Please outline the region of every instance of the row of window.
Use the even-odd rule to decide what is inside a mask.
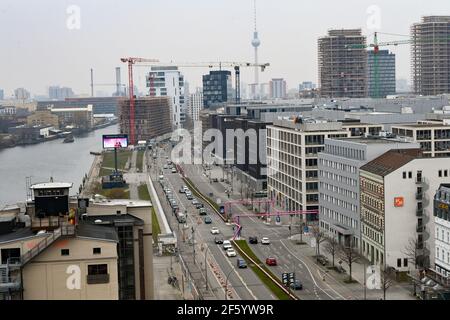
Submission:
[[[435,235],[436,239],[446,243],[449,244],[450,244],[450,232],[443,228],[441,228],[437,226],[436,229]]]
[[[358,167],[332,161],[323,159],[319,159],[319,163],[323,166],[325,167],[329,167],[338,170],[348,172],[355,174],[357,173],[357,168]]]
[[[348,158],[360,160],[365,160],[366,155],[364,150],[357,150],[352,148],[333,145],[326,145],[325,148],[325,152],[331,154]]]
[[[360,197],[362,206],[365,205],[377,210],[377,211],[384,212],[384,201],[376,198],[366,193],[362,193]]]
[[[319,207],[319,208],[321,215],[351,228],[356,229],[358,228],[358,222],[357,220],[330,209],[322,206]]]
[[[336,198],[325,194],[321,193],[321,199],[336,206],[340,207],[353,212],[358,213],[358,206],[342,200]]]
[[[384,188],[382,184],[374,182],[370,180],[363,178],[361,178],[360,181],[360,186],[361,190],[367,190],[380,195],[384,195]]]
[[[326,190],[331,191],[334,193],[340,194],[348,198],[356,199],[358,198],[358,194],[357,193],[346,189],[347,188],[342,188],[334,185],[323,182],[320,182],[320,187],[322,190]]]
[[[445,263],[450,264],[450,251],[447,251],[442,248],[441,248],[437,246],[436,249],[436,259],[440,260]]]
[[[61,256],[69,256],[70,254],[70,250],[68,249],[61,249]],[[94,247],[92,251],[94,255],[97,255],[101,254],[101,248],[97,247],[95,249]]]
[[[342,176],[337,174],[322,170],[319,171],[319,176],[325,178],[333,180],[347,185],[356,187],[358,181],[355,179],[354,179],[347,177]]]

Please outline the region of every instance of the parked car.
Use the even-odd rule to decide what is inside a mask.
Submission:
[[[301,290],[303,289],[303,285],[302,284],[299,280],[295,280],[294,282],[290,284],[290,288],[294,290]]]
[[[214,240],[216,244],[223,244],[223,240],[224,242],[223,238],[216,238],[215,236]]]
[[[270,242],[269,238],[265,237],[264,236],[261,240],[261,244],[265,245],[269,245],[270,243]]]
[[[185,190],[182,186],[179,190],[179,193],[185,193]]]
[[[211,234],[220,234],[220,230],[216,227],[212,227],[214,228],[211,228]],[[208,216],[207,218],[209,218]]]
[[[166,163],[163,167],[163,169],[168,169],[168,165]]]
[[[197,199],[195,198],[193,198],[192,203],[195,207],[198,203],[199,203]]]
[[[204,216],[208,214],[207,213],[206,209],[202,208],[199,209],[199,214],[200,216]]]
[[[192,194],[190,193],[186,195],[186,196],[188,200],[192,200],[193,198]]]
[[[232,248],[228,248],[230,249],[227,249],[226,253],[228,257],[235,257],[237,256],[236,251]]]
[[[204,207],[202,203],[199,202],[194,206],[198,209],[203,208]]]
[[[256,236],[251,236],[253,237],[249,237],[249,243],[252,244],[258,244],[258,240]]]
[[[177,173],[177,170],[174,166],[171,171],[173,173]]]
[[[246,264],[245,260],[239,258],[238,260],[237,258],[237,267],[240,268],[247,268],[247,264]]]
[[[204,223],[207,224],[211,224],[212,223],[212,219],[208,216],[207,215],[204,219]]]
[[[228,240],[224,240],[223,243],[223,248],[224,250],[228,250],[228,249],[232,248],[231,242]]]
[[[272,257],[268,257],[267,259],[266,257],[266,264],[270,266],[275,266],[277,265],[277,261],[276,258]]]
[[[218,178],[214,178],[213,177],[212,182],[218,182]]]
[[[327,258],[323,256],[319,256],[317,259],[317,260],[322,266],[326,266],[328,262],[328,259]]]

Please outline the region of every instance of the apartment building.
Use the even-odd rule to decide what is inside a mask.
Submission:
[[[360,137],[325,139],[324,151],[318,154],[319,184],[319,224],[322,230],[331,237],[335,237],[340,244],[353,247],[359,250],[361,245],[360,194],[359,169],[365,164],[391,149],[402,148],[420,148],[418,143],[409,143],[395,139],[389,139],[377,136],[367,138]]]
[[[298,117],[292,120],[275,120],[273,125],[267,125],[267,176],[268,196],[275,200],[277,205],[288,211],[297,210],[319,210],[318,153],[324,150],[325,138],[335,138],[350,137],[350,132],[342,127],[342,123],[313,120],[306,120]],[[317,214],[306,217],[310,220],[317,220]]]
[[[425,157],[420,149],[393,149],[366,164],[360,168],[360,200],[362,247],[361,253],[373,263],[394,268],[400,272],[406,272],[416,269],[416,265],[426,267],[434,265],[435,257],[434,241],[435,235],[435,223],[433,217],[433,200],[440,185],[449,181],[450,162],[448,158],[433,158]]]
[[[434,200],[434,211],[435,233],[434,242],[435,240],[435,271],[441,278],[441,283],[450,284],[450,214],[449,210],[450,206],[450,183],[442,184],[436,193]]]
[[[411,141],[420,143],[421,149],[426,157],[450,157],[450,119],[445,119],[441,121],[423,120],[413,124],[393,125],[391,130],[393,134]]]

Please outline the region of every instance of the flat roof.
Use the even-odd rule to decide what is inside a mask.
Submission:
[[[35,184],[30,187],[32,189],[48,189],[67,188],[71,188],[73,185],[73,183],[54,182],[49,182],[47,183],[41,183]]]
[[[374,138],[358,137],[339,137],[337,138],[328,138],[326,139],[335,140],[339,140],[343,141],[359,143],[364,144],[389,144],[410,143],[410,142],[403,140],[392,138],[388,138],[382,137],[378,138],[378,137]]]
[[[152,202],[151,201],[143,200],[139,200],[119,199],[105,199],[105,201],[99,200],[93,200],[92,204],[104,206],[112,206],[121,205],[129,207],[141,207],[152,206]]]
[[[77,236],[102,240],[107,240],[111,241],[120,242],[115,228],[110,226],[105,226],[97,225],[89,223],[80,223],[77,227]]]
[[[0,235],[0,243],[12,241],[25,238],[34,237],[36,234],[29,228],[22,228],[12,232]]]
[[[436,124],[430,123],[424,124],[420,124],[417,123],[413,124],[399,124],[393,125],[393,127],[397,127],[416,128],[435,128],[448,127],[450,130],[450,125],[446,125],[442,123]]]

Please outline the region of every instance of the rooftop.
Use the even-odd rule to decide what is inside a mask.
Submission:
[[[47,182],[49,183],[41,183],[35,184],[30,187],[32,189],[50,189],[67,188],[71,188],[73,185],[73,183],[52,182]]]
[[[332,140],[338,140],[363,144],[405,144],[410,143],[410,142],[403,140],[402,140],[395,138],[388,138],[376,136],[372,137],[374,138],[364,137],[348,137],[336,138],[332,138]]]
[[[119,206],[136,207],[151,207],[152,205],[151,201],[141,200],[118,199],[117,199],[104,199],[100,200],[95,200],[91,203],[95,205],[106,206],[116,206],[121,205]]]
[[[446,127],[450,128],[450,126],[442,123],[434,123],[420,124],[417,123],[413,124],[403,124],[395,125],[395,127],[414,128],[439,128]]]
[[[387,152],[363,166],[361,167],[361,171],[365,171],[384,177],[405,165],[413,160],[421,157],[422,153],[420,149],[394,149]]]
[[[110,226],[106,226],[96,225],[88,223],[79,223],[77,230],[77,236],[95,239],[114,241],[119,242],[119,239],[115,228]]]

